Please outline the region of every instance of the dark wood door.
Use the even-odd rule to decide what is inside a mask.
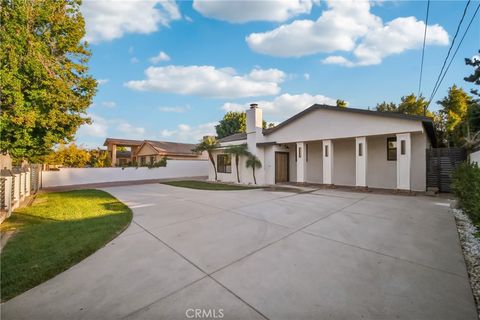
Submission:
[[[285,152],[276,152],[275,155],[275,183],[289,182],[289,153]]]

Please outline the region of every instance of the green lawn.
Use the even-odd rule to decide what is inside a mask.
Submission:
[[[201,181],[189,180],[184,180],[182,181],[176,181],[164,182],[163,184],[172,186],[189,188],[193,189],[208,190],[242,190],[257,189],[262,187],[255,187],[238,185],[228,184],[217,183]]]
[[[17,231],[7,243],[1,254],[1,298],[3,302],[51,278],[74,265],[94,252],[121,233],[129,224],[132,218],[131,210],[108,193],[98,190],[76,190],[78,191],[48,193],[38,195],[32,206],[18,209],[0,227],[0,231],[15,230]]]

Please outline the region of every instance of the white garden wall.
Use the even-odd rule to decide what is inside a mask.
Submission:
[[[153,168],[150,169],[145,167],[134,168],[130,167],[122,169],[123,168],[63,168],[58,171],[44,171],[42,177],[42,187],[51,187],[99,183],[125,181],[132,181],[158,179],[180,178],[191,177],[208,176],[208,171],[210,163],[206,160],[167,160],[167,167]]]

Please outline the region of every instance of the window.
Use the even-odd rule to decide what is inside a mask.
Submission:
[[[328,157],[329,155],[329,150],[328,145],[325,145],[325,150],[324,154],[325,152],[325,157]]]
[[[308,162],[308,144],[306,144],[306,150],[305,148],[306,154],[306,162]]]
[[[361,157],[363,156],[363,143],[359,143],[358,146],[358,156]]]
[[[405,140],[401,140],[401,155],[405,155],[406,151],[406,142]]]
[[[390,138],[387,138],[387,160],[390,161],[396,161],[397,159],[397,143],[396,138],[392,138],[394,137]]]
[[[302,154],[302,149],[300,146],[298,149],[298,158],[301,158]]]
[[[217,172],[220,173],[231,173],[231,155],[227,154],[220,154],[218,155],[217,156]]]
[[[146,158],[147,157],[144,156],[140,157],[140,162],[141,166],[144,166],[146,163]]]
[[[155,162],[155,156],[150,156],[150,163],[152,166]]]

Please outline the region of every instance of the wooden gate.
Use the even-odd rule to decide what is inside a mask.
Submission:
[[[437,188],[441,192],[451,192],[451,186],[452,180],[451,176],[456,167],[463,161],[467,159],[466,151],[462,148],[432,148],[426,150],[427,172],[427,188],[430,187]]]

